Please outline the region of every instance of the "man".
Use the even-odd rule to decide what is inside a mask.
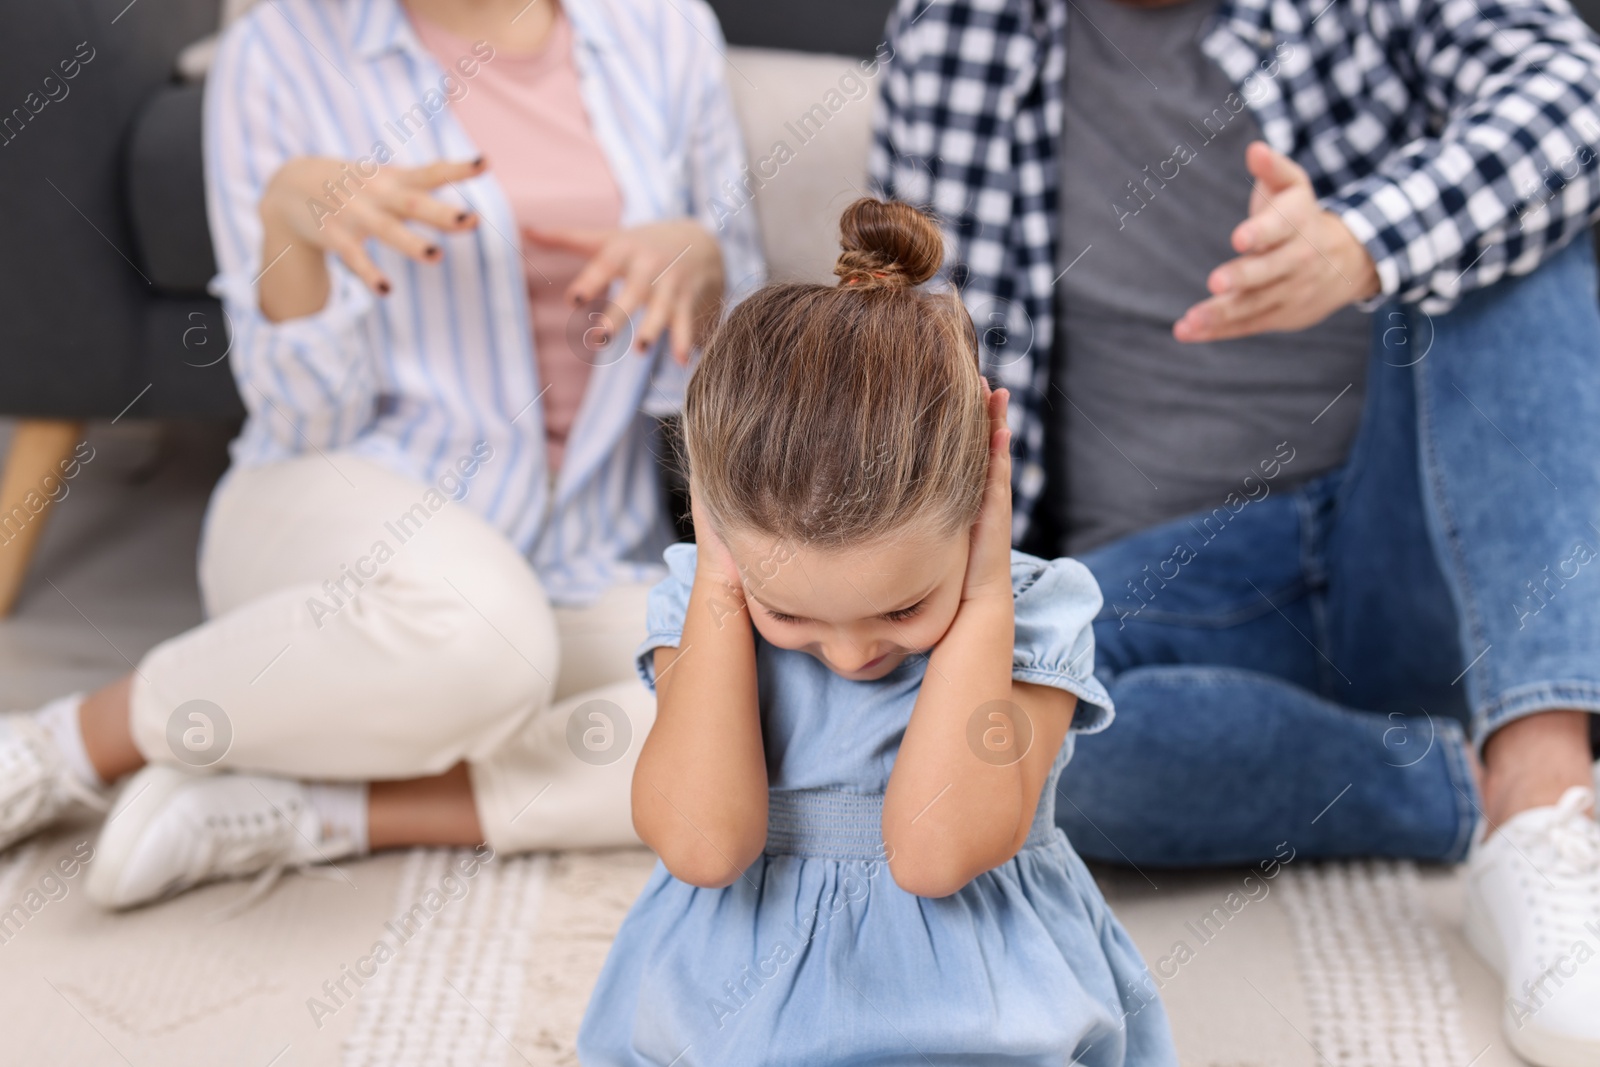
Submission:
[[[1560,969],[1600,928],[1600,824],[1595,823],[1590,723],[1600,707],[1600,326],[1587,226],[1600,207],[1600,46],[1562,0],[902,0],[888,27],[894,57],[877,123],[872,170],[884,193],[929,205],[947,219],[964,298],[982,335],[986,370],[1015,396],[1017,536],[1041,551],[1081,554],[1107,598],[1096,628],[1101,671],[1119,710],[1114,730],[1083,741],[1059,805],[1061,822],[1085,856],[1143,865],[1252,862],[1287,840],[1301,856],[1468,857],[1468,936],[1508,984],[1507,1037],[1528,1060],[1555,1067],[1600,1061],[1600,963]]]

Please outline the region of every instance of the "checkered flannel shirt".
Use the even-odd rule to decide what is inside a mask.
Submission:
[[[1266,141],[1305,166],[1324,205],[1340,216],[1376,261],[1383,296],[1419,304],[1429,314],[1448,310],[1464,293],[1531,270],[1583,229],[1600,208],[1600,43],[1562,0],[1222,0],[1201,45],[1248,100]],[[945,220],[958,285],[982,339],[984,373],[1013,392],[1016,535],[1020,539],[1043,487],[1043,415],[1050,368],[1053,288],[1077,250],[1058,250],[1058,155],[1070,0],[899,0],[879,55],[894,51],[875,118],[870,170],[878,192],[930,207]]]

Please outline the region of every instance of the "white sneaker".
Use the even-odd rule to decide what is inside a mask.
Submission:
[[[0,713],[0,849],[5,849],[51,824],[75,808],[104,812],[107,802],[99,793],[72,773],[48,731],[28,712]]]
[[[1600,1062],[1600,825],[1586,810],[1596,795],[1585,787],[1572,787],[1556,805],[1522,812],[1476,846],[1468,858],[1465,929],[1469,942],[1506,983],[1506,1001],[1502,1025],[1510,1044],[1522,1057],[1541,1067],[1593,1067]]]
[[[354,852],[353,843],[325,836],[320,818],[309,802],[306,787],[295,780],[248,774],[198,774],[168,766],[150,765],[138,772],[127,784],[102,831],[85,887],[90,899],[111,910],[148,903],[210,881],[260,874],[265,876],[247,900],[264,892],[283,871],[332,862]]]

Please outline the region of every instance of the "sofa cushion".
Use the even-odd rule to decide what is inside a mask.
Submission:
[[[726,39],[733,44],[752,47],[841,54],[862,57],[873,55],[882,39],[893,0],[810,0],[806,3],[776,3],[764,0],[710,0]]]
[[[200,130],[202,84],[175,84],[157,89],[138,113],[129,132],[127,165],[127,193],[130,224],[142,268],[156,290],[169,295],[202,295],[215,270],[206,216]]]
[[[867,193],[867,156],[876,95],[885,72],[883,65],[848,57],[751,48],[729,49],[727,77],[749,158],[748,189],[723,190],[723,204],[729,212],[756,210],[765,249],[769,276],[774,280],[833,281],[832,267],[838,254],[838,217],[850,201]]]

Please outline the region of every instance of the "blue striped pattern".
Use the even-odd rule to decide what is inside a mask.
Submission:
[[[251,467],[316,450],[353,452],[432,485],[486,441],[494,455],[455,496],[505,534],[527,556],[556,604],[586,604],[616,580],[653,580],[670,533],[652,451],[653,417],[677,409],[686,378],[661,345],[643,357],[624,351],[631,331],[622,331],[593,373],[557,479],[550,480],[518,228],[493,173],[439,190],[437,196],[480,213],[476,231],[440,236],[443,262],[424,266],[372,241],[368,250],[395,287],[378,299],[335,260],[330,303],[315,315],[275,325],[258,314],[254,282],[263,269],[258,203],[268,179],[295,156],[372,157],[380,142],[399,167],[479,155],[438,90],[445,73],[416,37],[398,0],[273,0],[257,6],[225,33],[206,89],[204,130],[208,212],[220,271],[211,288],[223,301],[232,326],[232,366],[250,417],[231,450],[235,467]],[[726,86],[721,31],[704,0],[571,0],[563,6],[571,23],[581,88],[591,122],[623,195],[622,225],[692,215],[720,237],[732,297],[759,285],[763,271],[753,212],[716,222],[710,203],[727,184],[738,185],[745,157]]]

